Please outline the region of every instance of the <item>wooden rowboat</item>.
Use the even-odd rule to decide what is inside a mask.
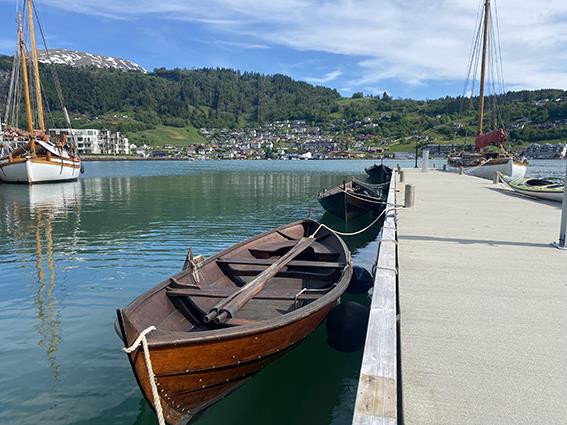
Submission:
[[[130,346],[144,330],[153,325],[157,329],[147,335],[151,362],[166,422],[170,424],[185,424],[198,413],[234,390],[248,378],[296,345],[317,328],[334,306],[349,284],[352,273],[350,253],[342,240],[331,231],[312,220],[304,220],[280,227],[247,240],[198,263],[188,257],[184,270],[161,283],[137,298],[126,308],[118,310],[117,331],[126,346]],[[141,390],[148,401],[155,408],[142,347],[129,354],[129,360]]]
[[[558,202],[562,202],[564,193],[564,185],[554,182],[546,180],[533,178],[512,178],[499,173],[499,178],[508,186],[515,191],[524,195],[531,197]]]
[[[325,210],[341,218],[350,219],[371,212],[379,213],[384,210],[386,203],[380,195],[371,188],[358,182],[353,180],[319,194],[318,201]]]
[[[375,164],[371,166],[366,168],[365,167],[365,171],[372,181],[372,183],[385,183],[391,180],[392,173],[392,169],[382,164],[378,165]]]

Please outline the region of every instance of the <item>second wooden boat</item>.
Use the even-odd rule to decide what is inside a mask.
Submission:
[[[390,181],[392,174],[392,169],[382,164],[379,165],[375,164],[371,166],[364,169],[366,173],[372,181],[372,183],[376,183],[381,184]]]
[[[385,207],[386,203],[378,193],[368,186],[353,180],[328,190],[319,194],[318,199],[319,202],[325,210],[339,217],[348,219],[363,215],[372,212],[380,213]]]
[[[500,178],[508,187],[521,194],[535,198],[558,202],[562,202],[564,194],[564,185],[554,182],[546,180],[533,178],[522,178],[514,179],[499,173]]]
[[[186,262],[186,269],[161,283],[136,299],[127,307],[118,311],[117,331],[126,346],[130,346],[144,330],[152,326],[157,329],[147,335],[149,352],[165,420],[169,425],[185,424],[198,413],[237,388],[244,381],[296,345],[317,328],[349,285],[352,273],[350,253],[342,240],[331,231],[312,220],[304,220],[275,229],[238,244],[199,263],[189,258]],[[142,392],[150,404],[155,407],[143,350],[139,348],[129,354],[130,363]]]

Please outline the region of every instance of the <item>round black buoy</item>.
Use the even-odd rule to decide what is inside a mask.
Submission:
[[[345,352],[354,352],[363,348],[366,336],[370,308],[354,301],[347,301],[336,306],[327,317],[326,325],[327,331],[327,341],[331,347],[338,351]]]
[[[372,274],[366,269],[362,267],[358,266],[353,266],[353,272],[352,277],[346,292],[350,294],[361,294],[367,292],[373,286],[374,280]]]

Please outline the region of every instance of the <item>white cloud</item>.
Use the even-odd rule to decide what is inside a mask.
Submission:
[[[305,77],[304,80],[310,83],[315,84],[321,85],[322,84],[328,83],[335,80],[344,73],[341,72],[343,71],[338,70],[334,70],[325,74],[324,76],[320,77]]]
[[[169,0],[165,2],[138,0],[134,4],[129,0],[44,0],[42,3],[72,11],[122,19],[133,19],[145,15],[153,15],[178,20],[197,21],[228,33],[245,35],[258,41],[258,45],[278,44],[295,49],[335,53],[358,58],[358,69],[348,70],[358,75],[350,84],[354,86],[371,85],[387,79],[395,79],[412,84],[418,84],[431,80],[462,80],[465,76],[471,41],[475,27],[475,18],[481,1],[463,0],[211,0]],[[548,0],[539,3],[526,0],[498,0],[498,6],[505,78],[509,86],[530,88],[543,87],[567,87],[567,0]],[[325,76],[316,80],[324,82]]]
[[[265,44],[254,43],[235,41],[217,40],[213,43],[220,45],[231,47],[234,47],[246,49],[267,49],[271,47]]]

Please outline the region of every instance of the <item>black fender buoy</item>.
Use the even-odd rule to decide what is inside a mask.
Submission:
[[[326,325],[327,333],[327,343],[334,349],[341,352],[353,352],[361,350],[364,346],[368,324],[370,309],[368,306],[352,301],[347,301],[336,306],[327,317]]]
[[[80,168],[80,173],[83,174],[85,170],[84,165],[82,162]]]
[[[358,266],[353,266],[353,273],[348,287],[346,292],[350,294],[361,294],[367,292],[372,287],[374,283],[374,279],[371,273],[366,269],[362,267]]]

